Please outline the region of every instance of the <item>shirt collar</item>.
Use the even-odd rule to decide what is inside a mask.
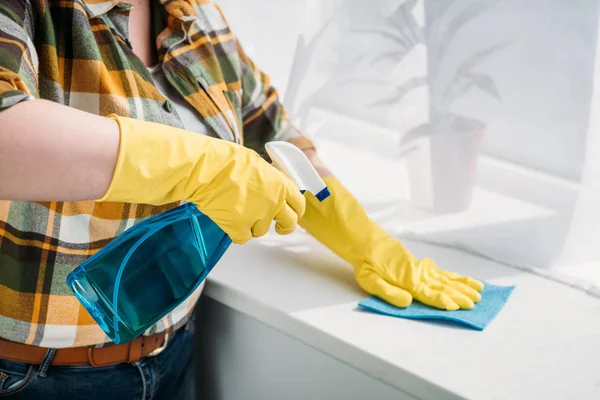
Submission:
[[[98,16],[107,12],[121,2],[120,0],[82,0],[84,8],[85,8],[88,15],[91,18]]]
[[[165,7],[168,13],[176,18],[184,20],[194,16],[196,14],[193,5],[194,3],[201,4],[210,2],[210,0],[159,0],[158,3]],[[107,12],[122,2],[121,0],[81,0],[90,18],[92,18]],[[130,8],[130,4],[126,5]]]

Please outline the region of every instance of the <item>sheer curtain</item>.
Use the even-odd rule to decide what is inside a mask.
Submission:
[[[371,2],[351,0],[308,1],[289,76],[285,102],[297,125],[311,136],[334,171],[360,199],[371,214],[395,235],[455,247],[520,268],[525,268],[600,295],[600,80],[596,78],[600,66],[598,0],[382,0]]]

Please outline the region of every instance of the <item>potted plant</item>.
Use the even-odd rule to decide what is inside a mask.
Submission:
[[[419,207],[438,213],[446,213],[462,211],[470,205],[475,184],[479,154],[484,135],[485,125],[482,121],[457,114],[451,111],[453,104],[460,98],[475,88],[496,99],[501,99],[493,79],[488,75],[475,71],[476,67],[494,53],[507,44],[501,43],[477,52],[466,59],[457,69],[455,74],[440,95],[431,96],[430,122],[415,127],[401,137],[401,155],[407,166],[409,181],[411,203]]]
[[[429,86],[429,120],[403,133],[401,139],[401,156],[407,167],[408,172],[411,203],[421,208],[438,213],[458,212],[465,209],[470,205],[476,178],[477,162],[486,125],[481,121],[456,114],[452,110],[455,102],[475,88],[500,101],[500,95],[492,78],[484,73],[478,72],[475,68],[509,43],[500,43],[476,52],[468,57],[457,67],[454,75],[446,85],[439,87],[439,71],[444,65],[445,56],[461,29],[472,20],[502,0],[474,1],[464,8],[464,1],[449,0],[425,2],[426,6],[433,5],[436,13],[422,29],[410,16],[412,11],[418,4],[418,0],[406,0],[396,9],[378,30],[371,32],[395,41],[398,45],[397,50],[374,57],[372,62],[390,61],[401,62],[409,49],[424,41],[427,49],[427,77],[415,76],[397,85],[392,96],[371,104],[377,106],[398,104],[411,91],[422,86]],[[457,13],[455,7],[463,7]]]
[[[333,12],[310,39],[300,38],[296,55],[299,62],[294,63],[294,75],[299,75],[286,94],[286,103],[300,119],[305,119],[309,109],[323,93],[348,84],[363,84],[382,87],[390,95],[370,104],[366,107],[377,108],[375,115],[386,113],[393,115],[394,124],[400,118],[405,126],[399,138],[401,146],[400,153],[408,172],[411,204],[438,213],[462,211],[470,205],[476,178],[477,163],[485,128],[483,121],[456,114],[453,110],[457,101],[475,88],[500,101],[500,95],[492,78],[476,69],[508,43],[496,44],[468,56],[456,69],[453,77],[442,84],[440,70],[447,72],[446,54],[453,45],[457,36],[470,22],[503,0],[476,0],[469,2],[454,0],[405,0],[390,4],[376,24],[362,21],[338,21],[339,12]],[[373,46],[356,46],[355,60],[344,70],[336,63],[336,73],[313,84],[307,89],[302,80],[314,55],[319,38],[332,24],[346,32],[372,38]],[[411,103],[408,96],[418,90],[428,93],[421,103]],[[369,63],[373,75],[357,74],[355,70]],[[407,113],[406,119],[399,110],[405,113],[407,105],[418,110],[426,110],[422,113]],[[424,49],[423,59],[411,57],[418,53],[411,52]],[[393,44],[382,51],[379,41],[384,41]],[[299,89],[310,92],[299,97]],[[398,77],[397,70],[405,72]]]

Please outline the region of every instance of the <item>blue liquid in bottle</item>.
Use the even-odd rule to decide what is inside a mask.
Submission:
[[[152,217],[130,228],[69,274],[67,278],[68,287],[114,343],[125,343],[134,339],[179,305],[199,286],[219,260],[231,243],[229,236],[208,217],[202,213],[190,202],[174,209]]]

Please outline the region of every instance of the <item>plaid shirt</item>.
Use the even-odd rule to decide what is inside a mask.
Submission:
[[[184,127],[167,99],[157,90],[147,69],[132,51],[128,36],[128,16],[131,6],[116,0],[0,0],[0,111],[23,100],[41,98],[100,115],[117,114],[179,127]],[[176,206],[152,207],[147,205],[85,202],[46,203],[11,201],[0,201],[0,338],[45,347],[70,347],[103,344],[109,340],[68,289],[65,282],[67,274],[126,229],[143,219]],[[197,112],[199,116],[216,136],[243,144],[264,155],[264,144],[271,140],[289,140],[302,148],[311,146],[310,142],[289,124],[276,92],[269,84],[269,80],[248,58],[230,29],[218,5],[207,0],[155,0],[153,18],[159,59],[167,79]],[[199,290],[188,301],[151,328],[146,334],[175,329],[185,323],[199,295]]]

